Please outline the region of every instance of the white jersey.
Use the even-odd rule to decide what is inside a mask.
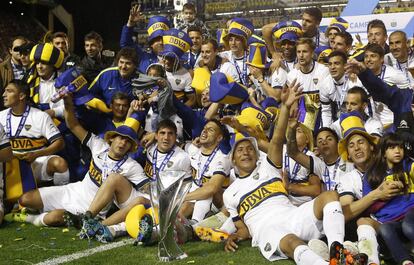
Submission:
[[[347,162],[342,159],[343,158],[338,158],[336,162],[330,165],[326,164],[323,160],[318,157],[310,157],[311,161],[311,166],[310,171],[321,178],[321,181],[324,183],[326,190],[335,190],[339,180],[340,176],[354,169],[353,163]]]
[[[240,82],[239,76],[237,71],[235,67],[232,63],[228,62],[225,62],[216,69],[212,71],[212,74],[219,71],[220,72],[230,76],[237,82]]]
[[[287,71],[280,67],[276,70],[275,70],[271,77],[271,87],[274,88],[283,88],[285,85],[287,81]]]
[[[109,149],[109,145],[101,138],[89,132],[83,141],[83,143],[91,150],[92,156],[89,169],[83,181],[91,185],[91,189],[97,191],[98,189],[107,178],[109,174],[114,172],[122,175],[128,179],[137,190],[144,185],[150,181],[146,176],[141,166],[133,159],[127,156],[121,160],[115,160],[108,156]]]
[[[48,80],[45,80],[41,78],[40,77],[39,90],[39,103],[42,104],[48,104],[50,108],[51,109],[55,112],[55,116],[58,117],[63,117],[64,113],[64,102],[65,101],[61,100],[55,103],[51,102],[52,96],[56,93],[56,89],[54,85],[55,81],[55,75],[51,75],[53,76]]]
[[[304,185],[308,184],[309,179],[310,171],[288,156],[287,153],[286,144],[283,147],[283,161],[284,169],[288,174],[289,182],[295,184],[304,184]],[[294,205],[300,205],[308,201],[312,200],[312,197],[308,196],[298,196],[289,194],[289,198]],[[306,149],[302,152],[309,156],[314,156],[313,152]]]
[[[361,199],[363,195],[362,182],[363,174],[359,170],[355,168],[355,169],[345,174],[341,175],[338,181],[337,190],[339,196],[350,195],[354,197],[356,199]]]
[[[183,67],[180,67],[177,71],[173,72],[168,72],[167,70],[166,75],[168,80],[171,85],[172,89],[177,97],[177,98],[181,99],[184,97],[185,93],[192,93],[194,92],[192,86],[191,88],[192,78],[188,70]]]
[[[370,117],[365,121],[364,125],[365,129],[369,134],[378,136],[382,137],[384,133],[384,130],[383,125],[380,120],[375,118]],[[341,124],[340,126],[340,121],[339,119],[333,123],[329,127],[335,131],[340,139],[342,139],[343,138]]]
[[[164,153],[158,151],[156,143],[147,149],[147,159],[145,164],[144,171],[147,177],[153,179],[154,177],[154,165],[157,169],[157,172],[168,170],[174,171],[175,170],[188,172],[186,173],[191,174],[191,167],[190,160],[188,154],[184,150],[177,146],[174,146],[170,152]],[[156,159],[155,166],[154,164],[155,158]]]
[[[9,136],[14,155],[16,155],[39,150],[46,148],[52,142],[61,137],[61,135],[59,131],[48,114],[40,110],[33,107],[29,107],[29,111],[26,119],[24,123],[24,114],[19,116],[13,115],[10,108],[0,112],[0,123],[4,128]],[[18,130],[19,124],[21,124],[21,131],[17,137],[16,134]],[[6,124],[8,123],[7,118],[10,111],[10,127]]]
[[[297,62],[297,60],[295,59],[292,61],[288,61],[284,59],[282,59],[282,63],[284,67],[284,68],[288,74],[292,69],[294,69]]]
[[[414,79],[412,75],[409,70],[409,69],[413,70],[414,68],[414,51],[410,49],[408,56],[407,61],[403,63],[398,62],[398,60],[390,53],[386,54],[384,58],[384,63],[397,69],[403,72],[405,75],[407,79],[410,84],[410,88],[414,90]]]
[[[325,33],[318,30],[317,34],[313,37],[312,38],[313,42],[315,43],[316,47],[317,48],[321,46],[329,46],[329,40],[326,36]]]
[[[243,78],[248,81],[248,75],[250,72],[246,64],[248,55],[246,51],[244,56],[240,58],[236,58],[233,53],[232,51],[225,51],[220,53],[219,52],[219,56],[228,60],[235,68],[240,81],[239,82],[245,85],[246,85],[244,80],[242,80]]]
[[[205,183],[209,181],[213,175],[219,174],[226,177],[225,181],[224,186],[228,186],[229,180],[229,176],[231,165],[229,157],[223,153],[220,149],[216,149],[209,155],[204,155],[199,148],[192,144],[187,144],[185,149],[190,157],[193,179],[192,191],[193,190],[198,187],[200,187]]]
[[[303,89],[303,93],[309,96],[312,102],[316,103],[316,104],[320,105],[320,97],[319,93],[325,78],[329,77],[329,71],[327,67],[317,62],[313,62],[313,67],[309,73],[304,73],[299,69],[293,69],[289,72],[287,77],[288,83],[292,83],[294,79],[297,79]]]
[[[354,82],[345,75],[338,81],[334,80],[330,74],[322,83],[320,91],[321,112],[322,116],[322,127],[329,127],[334,121],[338,120],[340,115],[345,108],[344,104],[348,90],[354,86],[363,87],[363,86],[359,79]]]
[[[9,139],[2,125],[0,123],[0,150],[10,147],[10,144]],[[4,185],[3,181],[5,177],[3,174],[3,170],[4,166],[3,162],[0,162],[0,211],[4,208],[2,207],[3,199],[3,194],[4,190],[3,189]]]
[[[382,80],[389,85],[395,85],[401,89],[407,89],[410,87],[407,79],[403,72],[397,69],[390,66],[384,64],[378,77]],[[392,124],[394,120],[393,113],[386,105],[380,102],[375,102],[375,113],[377,114],[377,118],[381,121],[384,126]]]

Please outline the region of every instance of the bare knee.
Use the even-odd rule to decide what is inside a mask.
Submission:
[[[19,199],[19,204],[25,207],[34,208],[32,209],[42,210],[43,208],[43,203],[39,192],[37,189],[24,193]]]
[[[46,225],[51,226],[60,226],[64,225],[64,220],[63,216],[64,212],[63,210],[55,210],[50,212],[45,215],[43,221]]]
[[[47,166],[48,172],[53,172],[63,173],[68,170],[68,165],[66,161],[63,158],[59,157],[53,157],[48,160],[48,164]]]
[[[326,191],[320,194],[322,195],[318,196],[323,200],[324,204],[335,201],[339,201],[339,196],[337,192],[335,191]]]
[[[357,220],[357,225],[358,227],[362,225],[366,225],[370,226],[376,230],[377,231],[379,231],[380,225],[379,223],[371,218],[367,217],[362,217]]]
[[[294,254],[294,250],[299,246],[301,245],[305,245],[305,242],[293,234],[288,234],[280,240],[279,246],[281,251],[286,255],[291,258],[293,258]]]

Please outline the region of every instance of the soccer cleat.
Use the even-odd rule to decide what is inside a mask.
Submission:
[[[76,215],[71,213],[67,211],[65,211],[63,215],[63,217],[64,221],[67,226],[67,227],[71,227],[71,226],[76,228],[77,229],[81,229],[82,227],[82,215]]]
[[[23,212],[18,212],[14,213],[11,213],[7,214],[4,216],[4,220],[8,222],[22,222],[22,223],[26,222],[27,217],[27,213]]]
[[[144,215],[143,215],[139,223],[139,233],[138,235],[135,243],[140,244],[142,244],[146,246],[151,244],[151,237],[153,230],[153,220],[151,215],[147,214],[146,214]]]
[[[212,228],[202,227],[196,227],[195,230],[195,234],[203,241],[213,242],[220,243],[226,241],[229,236],[228,234],[220,230]]]
[[[100,229],[96,232],[95,237],[97,240],[98,241],[102,243],[108,243],[113,241],[114,239],[114,237],[111,232],[108,226],[102,225]]]
[[[79,238],[82,239],[89,239],[93,238],[100,229],[102,229],[102,227],[103,225],[97,220],[91,217],[91,216],[90,212],[86,212],[85,215],[82,216],[82,226],[81,230],[79,234]]]
[[[331,244],[330,250],[330,254],[329,265],[366,265],[368,260],[368,258],[366,254],[360,253],[353,255],[346,249],[345,249],[343,245],[336,241]]]
[[[315,253],[319,256],[326,261],[329,261],[329,249],[326,243],[323,241],[319,239],[311,239],[308,243],[308,247]]]

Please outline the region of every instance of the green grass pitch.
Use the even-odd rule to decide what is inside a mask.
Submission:
[[[96,241],[80,240],[77,236],[78,231],[71,227],[69,231],[64,233],[62,228],[36,227],[30,224],[12,223],[5,223],[0,228],[0,264],[35,264],[51,259],[104,245]],[[221,265],[242,264],[269,264],[270,262],[263,258],[258,249],[250,247],[250,242],[241,242],[238,252],[232,253],[226,253],[223,249],[223,244],[200,242],[190,242],[182,245],[182,249],[190,256],[184,260],[172,262],[172,264],[192,264],[196,265],[213,264]],[[124,246],[95,254],[72,261],[66,264],[109,264],[113,265],[120,264],[165,264],[158,261],[156,246],[150,247],[135,246],[129,244]],[[294,262],[285,260],[272,263],[279,265],[293,265]]]

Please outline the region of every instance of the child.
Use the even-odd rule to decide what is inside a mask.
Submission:
[[[413,184],[414,178],[414,168],[413,161],[404,157],[404,145],[402,139],[396,134],[390,134],[385,136],[382,140],[379,153],[368,171],[363,181],[363,194],[365,195],[379,186],[384,181],[388,182],[392,185],[398,185],[400,189],[401,193],[391,198],[387,201],[377,201],[370,209],[371,217],[380,224],[379,230],[395,261],[403,265],[414,264],[409,251],[402,242],[414,242],[414,188]]]
[[[196,18],[196,8],[194,4],[194,3],[189,2],[189,3],[184,4],[181,18],[179,21],[177,18],[176,28],[185,32],[187,32],[187,31],[190,26],[194,26],[199,27],[202,31],[203,39],[207,39],[211,38],[211,36],[207,27],[204,23],[204,22]]]

